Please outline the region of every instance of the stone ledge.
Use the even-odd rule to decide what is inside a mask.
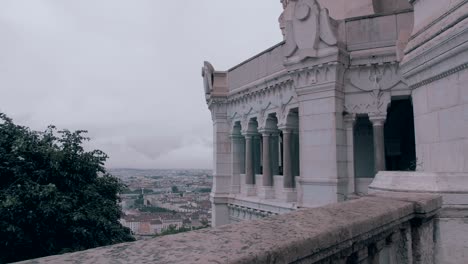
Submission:
[[[288,263],[306,259],[311,263],[331,256],[373,237],[380,239],[399,229],[403,225],[421,213],[436,212],[441,203],[441,197],[427,194],[393,195],[386,194],[363,197],[359,199],[312,209],[305,209],[265,219],[222,226],[222,227],[162,237],[151,240],[127,243],[79,252],[27,261],[22,263],[65,263],[69,262],[78,263]]]

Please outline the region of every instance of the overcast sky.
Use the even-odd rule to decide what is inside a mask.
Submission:
[[[282,8],[278,0],[27,0],[0,0],[0,110],[14,119],[17,123],[29,126],[36,130],[44,130],[49,123],[61,128],[88,130],[92,140],[89,147],[104,150],[110,157],[107,166],[111,168],[212,168],[212,130],[211,117],[205,102],[201,74],[201,67],[204,60],[208,60],[219,70],[225,70],[282,40],[277,20]]]

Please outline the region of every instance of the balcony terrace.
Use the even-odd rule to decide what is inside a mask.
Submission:
[[[79,252],[26,261],[21,263],[235,263],[406,263],[434,263],[434,247],[435,218],[443,200],[437,196],[426,194],[379,194],[313,209],[302,209],[294,212],[259,220],[242,222],[211,229],[167,236],[149,240],[121,244]]]

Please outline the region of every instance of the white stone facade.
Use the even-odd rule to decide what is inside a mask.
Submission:
[[[214,147],[213,225],[217,226],[245,219],[254,219],[273,214],[279,214],[303,207],[315,207],[344,200],[368,192],[369,184],[372,192],[380,191],[405,192],[409,191],[442,193],[444,197],[444,209],[440,219],[441,240],[438,256],[440,263],[461,263],[456,261],[468,257],[456,250],[468,245],[468,224],[461,223],[460,216],[468,216],[468,13],[468,0],[441,1],[437,0],[347,1],[283,0],[284,11],[280,17],[280,25],[285,41],[226,71],[217,71],[207,61],[203,69],[206,99],[213,116]],[[456,226],[465,237],[458,237],[450,225]],[[446,262],[447,255],[454,256],[454,262]]]

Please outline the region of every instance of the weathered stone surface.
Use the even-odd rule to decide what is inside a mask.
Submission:
[[[372,237],[378,237],[413,219],[418,211],[426,213],[435,212],[440,204],[440,197],[422,194],[406,196],[399,195],[395,196],[390,195],[366,197],[351,201],[313,209],[305,209],[286,214],[265,219],[228,225],[217,228],[161,237],[156,239],[116,245],[68,254],[27,261],[22,263],[177,263],[289,263],[301,260],[308,259],[307,263],[314,263],[335,256],[336,260],[344,257],[338,254],[342,251],[351,255],[353,246],[368,241],[372,241]]]

